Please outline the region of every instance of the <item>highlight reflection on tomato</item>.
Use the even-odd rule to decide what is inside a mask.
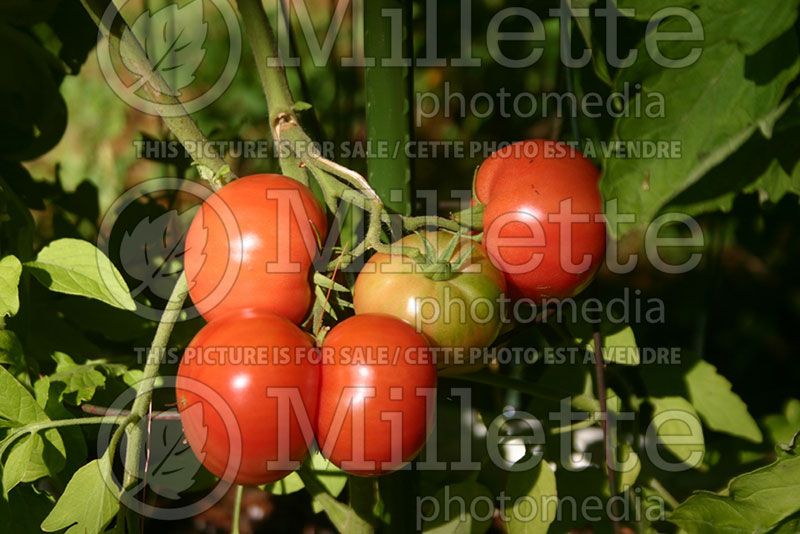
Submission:
[[[339,467],[352,474],[365,476],[383,474],[399,469],[416,455],[424,444],[428,434],[435,401],[436,369],[432,361],[427,340],[409,325],[391,316],[374,314],[365,314],[352,317],[338,324],[325,338],[322,349],[326,357],[322,366],[316,434],[323,455]]]
[[[186,237],[184,264],[192,300],[200,313],[209,321],[229,313],[249,309],[280,315],[296,323],[303,320],[310,305],[312,294],[309,282],[309,272],[315,255],[317,241],[326,239],[327,221],[325,213],[309,188],[286,176],[271,174],[261,174],[240,178],[226,185],[205,201],[192,222]]]
[[[475,180],[476,195],[485,206],[483,220],[485,245],[493,264],[505,273],[509,291],[514,298],[563,298],[573,296],[588,286],[602,261],[605,249],[606,230],[602,212],[602,200],[598,186],[599,172],[585,156],[563,143],[538,139],[515,143],[495,152],[480,167]]]
[[[307,454],[311,428],[306,428],[308,440],[301,425],[315,420],[319,382],[319,367],[309,355],[314,348],[310,337],[288,320],[274,315],[234,314],[205,325],[189,344],[179,366],[176,384],[177,401],[185,436],[193,451],[209,471],[222,478],[230,461],[239,465],[238,472],[230,481],[239,484],[264,484],[284,477],[297,467],[293,462],[301,462]],[[201,396],[188,383],[191,379],[209,387],[223,399],[230,411],[219,408],[212,399]],[[232,434],[231,425],[235,425],[241,437],[241,447],[231,445]],[[280,401],[279,394],[294,395],[300,406]],[[273,359],[276,350],[285,352],[286,361]],[[225,412],[234,413],[234,420],[222,419]],[[241,450],[241,458],[231,458],[232,451]]]

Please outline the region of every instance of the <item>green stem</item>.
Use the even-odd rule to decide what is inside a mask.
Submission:
[[[482,204],[479,204],[451,214],[451,219],[468,228],[476,230],[483,230],[483,217],[485,206]]]
[[[679,501],[655,478],[651,478],[649,481],[649,486],[659,494],[670,506],[673,510],[680,505]]]
[[[125,423],[131,416],[99,416],[97,417],[79,418],[49,421],[44,421],[36,423],[32,423],[16,429],[0,442],[0,456],[1,458],[9,446],[18,439],[27,434],[33,434],[43,430],[73,426],[96,424],[118,424]]]
[[[368,156],[368,180],[386,205],[399,214],[411,215],[411,163],[406,151],[410,138],[411,131],[409,89],[409,68],[401,62],[407,50],[392,51],[392,37],[397,32],[391,27],[392,19],[383,15],[386,9],[401,14],[405,44],[411,39],[406,28],[407,19],[411,16],[406,0],[371,0],[364,5],[365,56],[375,64],[367,64],[365,71],[365,85],[367,128],[367,138],[372,147]],[[380,154],[385,146],[390,156]],[[399,57],[393,57],[393,53],[399,52]]]
[[[244,489],[244,485],[238,485],[236,488],[235,498],[232,521],[232,525],[231,534],[239,534],[240,530],[240,520],[242,504],[242,500]]]
[[[135,483],[140,462],[144,437],[143,427],[137,423],[145,418],[152,398],[153,388],[165,350],[174,326],[178,319],[187,293],[187,281],[183,273],[179,278],[173,290],[159,323],[144,367],[143,376],[137,385],[136,397],[133,403],[130,417],[134,425],[128,429],[128,443],[125,461],[125,473],[123,483],[123,491]]]
[[[281,124],[299,124],[293,108],[294,102],[289,86],[284,67],[280,62],[274,33],[262,4],[260,0],[239,0],[238,5],[253,55],[265,97],[267,101],[270,130],[274,140],[290,142],[281,138],[279,128]],[[301,168],[299,157],[281,153],[279,160],[282,173],[308,186],[308,174]]]
[[[221,186],[214,177],[221,177],[224,181],[235,178],[223,159],[208,142],[196,123],[186,111],[177,115],[165,112],[169,108],[182,107],[181,101],[172,94],[172,90],[158,70],[153,68],[144,49],[132,31],[123,31],[130,28],[119,12],[115,13],[111,27],[104,26],[103,17],[109,5],[108,0],[81,0],[85,9],[109,42],[110,49],[125,58],[127,64],[133,66],[137,72],[152,72],[153,76],[144,85],[144,89],[153,100],[155,109],[172,132],[183,145],[196,163],[202,166],[199,170],[202,177],[211,182],[214,187]],[[202,167],[208,168],[208,173]]]
[[[460,232],[466,227],[454,220],[436,216],[418,216],[414,217],[403,217],[403,226],[406,231],[413,231],[425,227],[435,227],[455,232]]]

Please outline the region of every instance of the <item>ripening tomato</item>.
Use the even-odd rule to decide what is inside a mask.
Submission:
[[[316,417],[319,382],[319,366],[316,351],[309,336],[288,320],[276,315],[245,313],[240,315],[232,314],[208,324],[191,341],[179,365],[176,383],[177,404],[186,438],[193,451],[209,471],[224,479],[237,484],[263,484],[283,478],[296,467],[292,462],[302,462],[313,439],[313,422]]]
[[[605,222],[602,213],[602,200],[598,186],[599,172],[587,158],[564,143],[544,140],[530,140],[513,144],[495,152],[480,166],[475,183],[476,195],[485,206],[483,219],[484,233],[483,240],[492,263],[505,274],[511,296],[515,298],[562,298],[574,296],[590,283],[604,256],[606,236]]]
[[[366,476],[384,474],[398,469],[414,458],[425,443],[431,423],[435,402],[436,370],[427,340],[409,325],[389,315],[366,314],[352,317],[338,324],[326,336],[322,348],[321,380],[316,435],[322,454],[340,468],[352,474]]]
[[[451,352],[439,351],[437,364],[440,369],[448,369],[448,373],[473,371],[484,365],[480,355],[475,362],[470,349],[486,347],[494,341],[502,325],[501,298],[506,288],[504,277],[490,262],[483,247],[468,237],[456,238],[452,233],[438,231],[407,235],[394,245],[425,251],[423,239],[427,240],[434,255],[445,254],[449,243],[455,238],[459,243],[445,261],[453,262],[451,277],[443,279],[434,279],[425,274],[427,267],[398,252],[391,254],[376,253],[367,262],[357,278],[354,288],[354,306],[356,313],[382,313],[391,315],[403,320],[425,335],[434,347],[455,349]]]
[[[193,220],[186,237],[184,264],[191,297],[199,312],[209,321],[232,312],[247,309],[277,314],[297,323],[303,320],[309,308],[312,296],[309,280],[309,274],[318,244],[327,234],[326,214],[309,188],[285,176],[268,174],[240,178],[226,185],[206,200]]]

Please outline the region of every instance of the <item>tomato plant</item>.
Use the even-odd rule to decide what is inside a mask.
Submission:
[[[264,174],[245,177],[226,185],[203,203],[186,236],[184,263],[191,296],[198,310],[209,320],[238,310],[249,309],[274,313],[298,323],[304,318],[311,304],[310,269],[318,243],[324,240],[327,233],[327,220],[324,212],[308,188],[285,176]]]
[[[363,314],[341,321],[326,337],[321,350],[326,359],[322,366],[316,434],[323,455],[345,471],[360,475],[377,475],[395,471],[411,460],[422,447],[430,429],[435,397],[436,372],[426,339],[409,325],[389,315]]]
[[[476,365],[469,365],[469,350],[489,346],[497,336],[502,324],[499,300],[505,291],[505,281],[502,274],[491,264],[482,246],[474,240],[440,231],[411,234],[396,242],[394,253],[375,253],[362,269],[354,284],[354,308],[357,314],[368,313],[384,313],[400,318],[424,334],[437,347],[459,351],[441,359],[438,366],[451,372],[475,371]],[[415,260],[398,252],[403,247],[417,250],[426,257]]]
[[[800,0],[695,0],[670,6],[654,1],[562,2],[559,10],[500,0],[481,2],[344,2],[5,0],[0,7],[0,351],[0,532],[135,533],[156,531],[273,532],[596,532],[713,534],[718,531],[788,534],[800,531],[800,401],[797,397],[800,245]]]
[[[510,292],[517,298],[525,297],[536,300],[549,297],[562,298],[575,295],[588,285],[602,262],[606,238],[602,201],[598,185],[599,173],[590,161],[566,144],[542,140],[530,140],[512,144],[495,152],[479,168],[475,182],[476,196],[486,206],[483,219],[485,244],[492,262],[506,275]]]
[[[308,336],[288,320],[274,315],[234,314],[205,326],[190,342],[179,366],[176,385],[176,396],[186,439],[197,456],[212,473],[239,484],[264,484],[282,478],[297,467],[294,463],[302,461],[308,453],[309,439],[303,433],[302,422],[315,418],[319,380],[319,373],[312,354],[313,345]],[[289,405],[290,396],[282,403],[279,397],[284,393],[284,387],[301,402],[299,406]],[[206,386],[220,397],[199,393],[195,382]]]

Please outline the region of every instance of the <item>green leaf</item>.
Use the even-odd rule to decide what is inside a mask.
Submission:
[[[315,451],[306,461],[308,468],[312,470],[320,484],[325,488],[330,495],[337,497],[343,490],[347,482],[347,477],[345,473],[324,457],[319,451]],[[266,488],[271,494],[278,495],[291,494],[304,488],[303,482],[297,472],[293,472],[279,481],[269,484]],[[315,502],[315,511],[321,511],[321,505]]]
[[[5,364],[10,365],[15,368],[21,367],[22,365],[24,356],[22,346],[19,340],[14,332],[9,330],[0,330],[0,364]]]
[[[20,483],[31,482],[50,474],[50,470],[46,464],[45,455],[53,455],[52,451],[45,451],[45,440],[37,433],[32,433],[18,440],[13,446],[3,462],[2,483],[5,495]]]
[[[439,534],[451,533],[460,534],[479,534],[487,531],[491,525],[494,506],[494,499],[491,493],[485,486],[473,481],[469,481],[445,486],[433,498],[436,504],[426,501],[421,505],[422,511],[426,518],[431,517],[432,519],[423,524],[423,532]],[[434,508],[426,508],[427,504]]]
[[[789,399],[784,406],[782,414],[770,415],[764,417],[763,422],[769,436],[773,444],[777,445],[781,445],[789,443],[797,432],[800,432],[800,400],[796,399]]]
[[[587,46],[592,52],[592,65],[595,73],[600,80],[610,86],[613,84],[605,57],[604,47],[602,43],[596,43],[593,39],[593,32],[591,18],[587,17],[576,17],[574,20]],[[590,9],[596,0],[570,0],[568,5],[573,14],[576,9]]]
[[[762,203],[766,200],[777,204],[786,194],[800,195],[800,128],[795,127],[781,132],[780,138],[767,139],[760,133],[754,134],[736,153],[714,168],[699,181],[681,193],[668,204],[667,210],[680,212],[695,216],[704,213],[717,211],[728,212],[732,209],[734,201],[740,193],[757,193]],[[788,117],[785,115],[776,128]]]
[[[315,501],[319,502],[330,520],[333,524],[340,532],[344,532],[358,534],[371,534],[374,530],[372,526],[361,518],[352,508],[338,501],[334,496],[327,492],[314,473],[303,467],[298,472],[302,479],[305,486]]]
[[[717,372],[714,366],[692,354],[684,350],[681,365],[648,365],[642,369],[642,376],[649,394],[655,397],[679,395],[688,398],[707,427],[712,430],[722,432],[758,443],[763,439],[760,429],[749,413],[747,407],[738,395],[732,391],[730,382]]]
[[[18,482],[29,482],[39,478],[57,473],[63,466],[66,455],[63,440],[56,429],[48,429],[41,435],[29,435],[21,437],[11,436],[6,438],[0,451],[10,446],[11,450],[6,457],[3,476],[3,490],[6,495]],[[50,420],[25,387],[21,384],[4,368],[0,366],[0,419],[4,419],[12,427],[20,427],[32,423],[45,422]]]
[[[743,533],[766,532],[786,518],[800,510],[800,501],[797,497],[800,493],[800,456],[790,456],[779,460],[767,466],[735,478],[730,482],[726,495],[707,492],[699,492],[691,496],[672,513],[668,519],[688,532],[700,534],[733,533]]]
[[[606,362],[611,362],[624,365],[639,365],[640,361],[640,357],[634,333],[631,327],[624,325],[621,329],[614,332],[605,332],[606,328],[603,328],[603,357]],[[592,338],[587,345],[587,349],[593,352],[595,351],[594,342]]]
[[[106,376],[96,369],[101,364],[90,362],[78,365],[66,354],[57,351],[53,356],[57,364],[56,372],[48,376],[49,382],[61,382],[66,384],[61,396],[75,393],[74,399],[70,399],[73,404],[78,405],[85,401],[91,400],[97,388],[105,384]]]
[[[47,420],[46,415],[25,387],[21,384],[4,368],[0,367],[0,391],[2,391],[2,395],[0,395],[0,418],[8,420],[15,426],[20,426],[39,421]]]
[[[615,0],[618,8],[621,10],[632,10],[631,12],[623,11],[624,14],[640,20],[648,20],[658,11],[666,6],[664,0]],[[680,7],[690,7],[694,2],[694,0],[673,0],[669,2],[669,6]]]
[[[19,308],[18,286],[22,268],[20,261],[13,254],[0,259],[0,318],[7,316],[13,316],[18,312]]]
[[[790,517],[783,521],[772,530],[771,529],[770,534],[797,534],[800,530],[800,514],[795,514],[791,517]]]
[[[685,375],[685,379],[692,404],[708,428],[742,438],[760,444],[763,440],[762,434],[757,424],[748,411],[746,404],[731,389],[731,384],[726,378],[719,374],[714,366],[703,360],[699,360]]]
[[[619,448],[621,466],[620,467],[618,482],[620,492],[624,491],[634,485],[641,471],[642,464],[637,454],[628,443],[622,443]]]
[[[306,111],[312,108],[313,107],[310,103],[302,101],[297,101],[292,104],[292,107],[293,111],[299,112]]]
[[[693,406],[685,399],[681,397],[651,397],[647,400],[654,408],[652,422],[648,430],[648,436],[654,431],[662,444],[680,461],[695,467],[699,466],[705,453],[704,441],[699,418]]]
[[[128,310],[135,310],[136,306],[121,275],[106,256],[87,241],[66,238],[54,241],[40,252],[35,260],[25,264],[35,278],[52,291],[97,299],[116,307]]]
[[[786,109],[788,103],[781,104],[785,89],[798,72],[797,38],[792,31],[784,33],[796,16],[796,0],[768,9],[758,3],[719,0],[707,3],[697,10],[705,31],[702,53],[694,64],[681,68],[663,68],[648,56],[645,43],[640,44],[638,61],[630,68],[621,71],[616,85],[641,83],[643,94],[662,95],[668,104],[665,117],[625,116],[616,122],[614,140],[638,143],[680,141],[680,154],[667,158],[627,157],[613,154],[607,158],[601,188],[606,201],[618,200],[617,210],[608,214],[610,230],[620,236],[635,228],[644,228],[667,202],[696,182],[738,149],[759,129],[769,129]],[[659,43],[664,56],[678,58],[686,57],[698,42],[682,40]],[[661,25],[661,31],[687,31],[686,22],[673,16]],[[635,222],[617,220],[618,214],[636,214]],[[778,11],[785,16],[778,22],[773,18]]]
[[[555,473],[543,459],[537,466],[529,471],[510,472],[506,485],[506,492],[514,506],[511,510],[505,510],[505,514],[508,519],[506,525],[509,534],[545,534],[557,515],[558,498]]]
[[[41,529],[46,532],[53,532],[67,528],[66,534],[100,534],[114,517],[119,508],[119,489],[112,483],[110,458],[107,454],[98,459],[90,462],[77,471],[70,481],[53,509],[41,525]]]

